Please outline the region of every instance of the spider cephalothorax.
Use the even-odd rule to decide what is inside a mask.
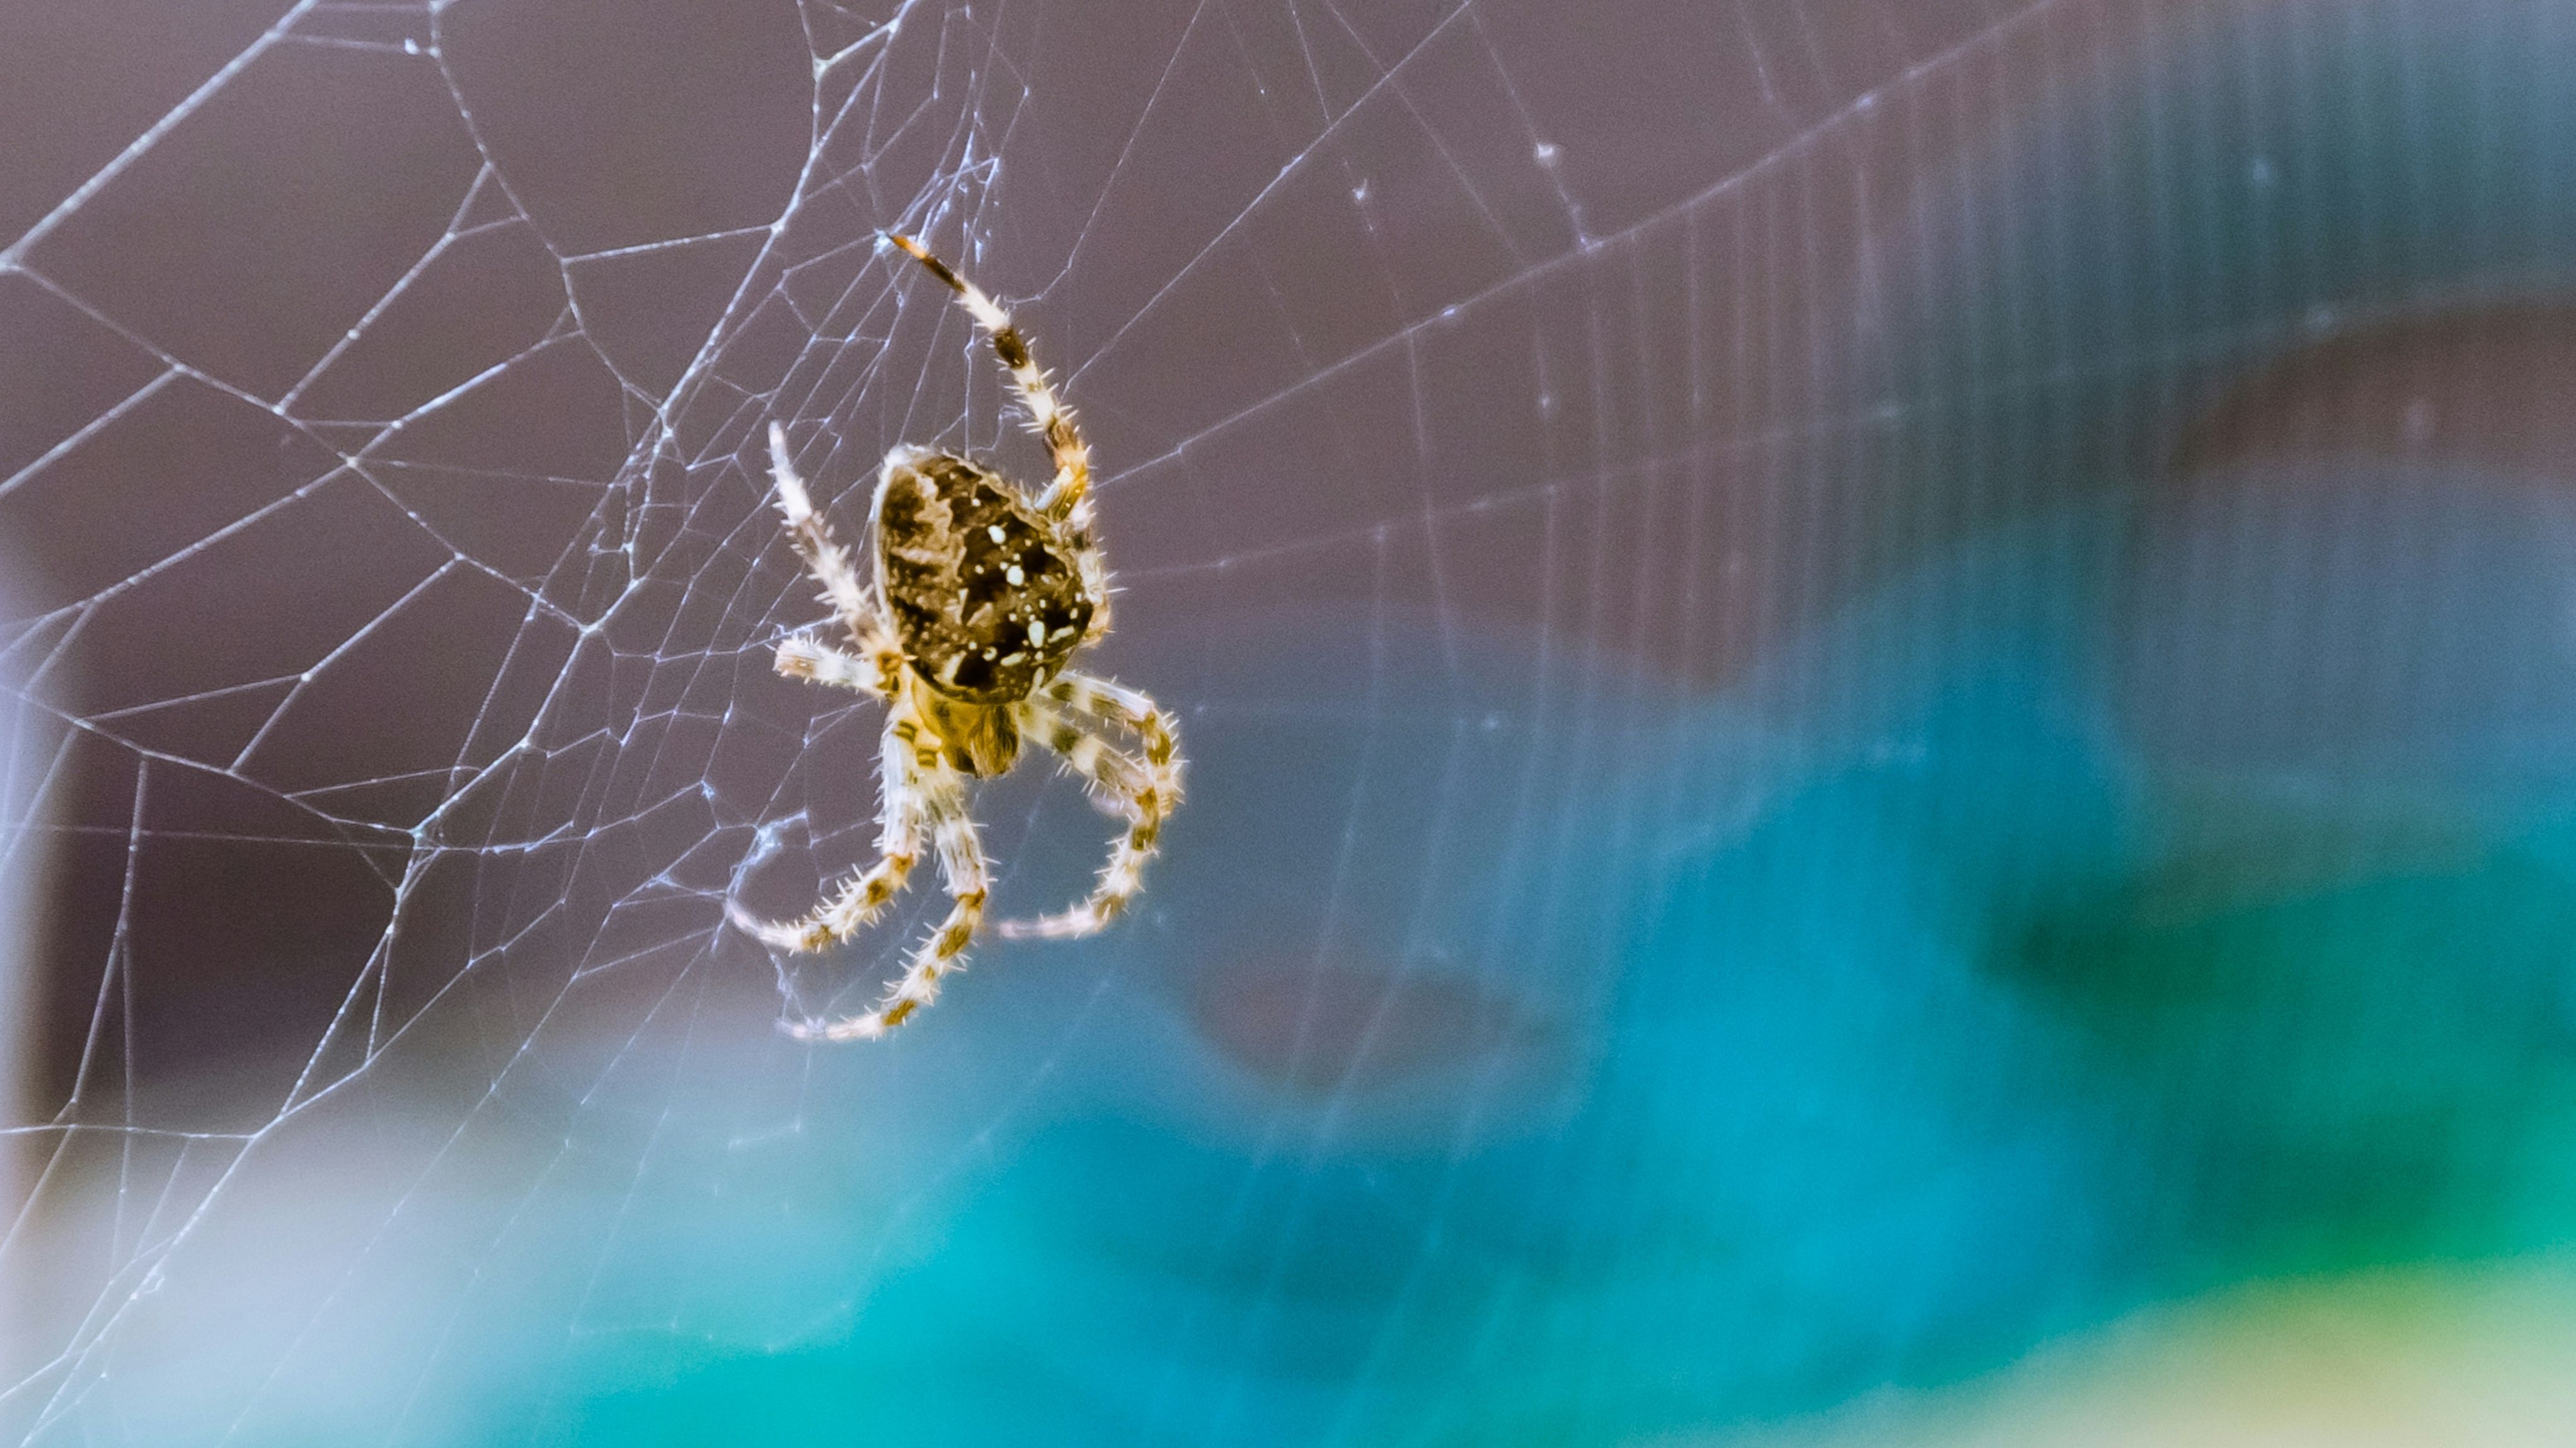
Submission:
[[[915,241],[888,237],[949,285],[990,338],[1056,464],[1051,484],[1033,499],[991,468],[907,444],[886,455],[871,514],[876,572],[866,587],[795,470],[783,425],[769,425],[772,483],[792,541],[857,649],[849,652],[806,633],[789,637],[777,647],[778,672],[879,697],[888,705],[880,753],[880,857],[796,921],[770,922],[731,910],[736,925],[781,950],[815,952],[851,938],[892,904],[927,842],[936,852],[952,903],[948,916],[913,953],[903,979],[866,1014],[788,1028],[803,1037],[838,1040],[879,1036],[934,999],[942,975],[959,967],[982,922],[990,875],[966,801],[968,781],[1007,772],[1027,738],[1053,752],[1126,827],[1089,897],[1061,913],[1000,924],[1004,935],[1071,938],[1102,930],[1137,893],[1164,821],[1180,801],[1180,758],[1172,720],[1143,693],[1065,667],[1076,652],[1108,631],[1108,576],[1092,533],[1087,447],[1006,312]],[[1112,734],[1136,740],[1132,754]]]

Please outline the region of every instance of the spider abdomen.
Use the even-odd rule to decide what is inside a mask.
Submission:
[[[1007,704],[1024,698],[1054,674],[1085,639],[1097,608],[1075,560],[1076,544],[997,473],[953,455],[901,450],[888,458],[875,505],[879,584],[900,644],[912,667],[931,688],[950,699],[977,705]]]

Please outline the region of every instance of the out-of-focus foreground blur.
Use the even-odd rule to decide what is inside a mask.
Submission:
[[[2576,74],[2572,0],[1451,0],[1334,6],[652,0],[20,0],[0,7],[0,602],[0,1440],[44,1444],[2546,1444],[2576,1441]],[[1082,944],[984,942],[935,1008],[883,1044],[805,1046],[776,1027],[865,1005],[938,905],[935,887],[846,951],[775,960],[725,914],[795,912],[874,849],[876,708],[772,673],[777,641],[824,618],[766,499],[771,419],[848,535],[887,448],[916,442],[1044,469],[969,321],[877,229],[915,233],[1015,308],[1094,444],[1119,631],[1087,659],[1178,712],[1191,790],[1132,918]],[[1003,914],[1070,900],[1111,827],[1035,766],[978,793]]]

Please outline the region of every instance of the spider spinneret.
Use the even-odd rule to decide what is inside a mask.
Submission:
[[[1127,825],[1089,896],[1065,912],[998,925],[1005,937],[1076,938],[1103,930],[1137,894],[1164,821],[1179,802],[1181,761],[1172,719],[1143,693],[1065,667],[1073,656],[1109,630],[1107,571],[1093,535],[1087,446],[1006,311],[910,237],[886,237],[949,285],[991,341],[1056,466],[1049,488],[1033,499],[997,472],[964,458],[904,444],[886,454],[871,508],[874,579],[865,585],[793,467],[783,425],[769,425],[772,481],[790,538],[857,649],[852,653],[806,633],[782,641],[774,663],[779,673],[877,696],[888,704],[880,755],[880,857],[795,921],[770,922],[729,906],[734,924],[777,949],[813,953],[850,939],[885,911],[904,886],[926,839],[937,854],[951,903],[947,918],[913,951],[902,979],[866,1014],[786,1027],[802,1039],[877,1038],[935,999],[941,976],[958,968],[982,924],[990,873],[965,797],[969,780],[1006,774],[1032,739],[1084,781],[1095,804]]]

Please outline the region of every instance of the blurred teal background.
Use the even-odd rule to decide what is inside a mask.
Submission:
[[[829,1440],[853,1421],[916,1442],[1622,1442],[1813,1412],[1883,1387],[1957,1384],[2145,1305],[2273,1278],[2321,1282],[2395,1264],[2505,1263],[2565,1241],[2576,1204],[2576,1071],[2571,1071],[2569,682],[2533,676],[2565,639],[2565,608],[2445,614],[2444,593],[2563,589],[2574,522],[2548,497],[2485,517],[2445,505],[2403,552],[2478,561],[2476,575],[2405,572],[2316,518],[2267,517],[2270,566],[2316,565],[2315,588],[2428,600],[2396,614],[2452,635],[2374,640],[2468,659],[2450,702],[2490,700],[2469,720],[2310,719],[2333,767],[2171,757],[2138,724],[2139,699],[2168,700],[2248,619],[2188,646],[2121,618],[2120,586],[2158,545],[2112,504],[1988,533],[1891,584],[1718,701],[1633,700],[1618,710],[1630,764],[1595,777],[1562,769],[1566,730],[1513,710],[1494,732],[1458,732],[1484,699],[1522,699],[1529,660],[1371,621],[1278,634],[1198,731],[1206,791],[1174,849],[1156,979],[1195,1012],[1196,1042],[1158,1000],[1112,995],[1048,1067],[1039,1120],[992,1134],[954,1197],[876,1242],[878,1280],[847,1329],[795,1348],[676,1362],[655,1342],[640,1382],[556,1408],[580,1441],[691,1441],[754,1421],[779,1441]],[[1202,973],[1263,966],[1263,923],[1236,920],[1222,874],[1281,835],[1350,825],[1342,908],[1374,923],[1297,942],[1292,1065],[1211,1055],[1237,990]],[[1335,660],[1375,655],[1402,684],[1335,699]],[[612,1346],[577,1359],[584,1384],[638,1373],[635,1355]],[[1584,843],[1512,862],[1539,821]],[[1426,819],[1460,859],[1426,866],[1410,834]],[[1811,698],[1834,701],[1830,727],[1781,728]],[[1624,687],[1595,674],[1561,681],[1568,700]],[[1244,705],[1302,697],[1293,723]],[[1457,777],[1514,785],[1449,796]],[[1902,1421],[1855,1441],[1910,1441]]]

